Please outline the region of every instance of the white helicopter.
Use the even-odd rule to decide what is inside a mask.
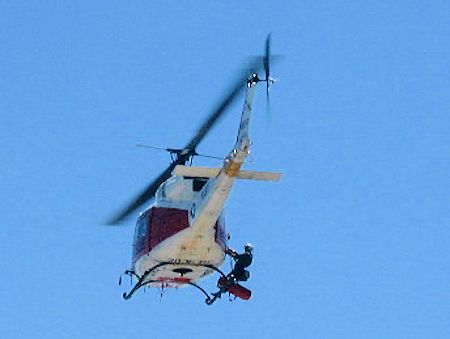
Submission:
[[[234,275],[226,275],[219,269],[224,261],[226,253],[230,253],[227,243],[229,236],[225,229],[222,212],[225,203],[236,179],[264,180],[277,181],[281,177],[280,173],[254,171],[241,169],[250,152],[249,127],[257,83],[265,82],[268,96],[270,86],[274,81],[270,76],[270,33],[265,45],[265,55],[256,59],[253,63],[248,74],[234,86],[183,149],[164,149],[172,154],[172,163],[147,187],[107,224],[117,224],[147,201],[154,198],[150,207],[140,214],[136,224],[133,246],[132,268],[124,273],[137,280],[131,291],[123,294],[124,299],[129,299],[140,287],[179,287],[189,285],[196,287],[206,295],[206,303],[211,304],[223,293],[228,292],[242,299],[249,299],[252,292],[240,285]],[[195,150],[205,136],[239,94],[242,88],[246,88],[246,95],[235,145],[223,161],[222,166],[217,168],[186,166],[194,156],[200,156]],[[219,292],[210,295],[196,283],[204,277],[217,271],[221,276],[218,283]],[[260,79],[256,72],[262,68],[265,72],[265,79]]]

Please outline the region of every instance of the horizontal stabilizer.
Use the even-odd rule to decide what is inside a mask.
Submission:
[[[254,171],[240,170],[237,176],[237,178],[242,179],[261,180],[270,181],[278,181],[280,178],[282,174],[280,173],[270,172]]]
[[[218,168],[201,167],[191,166],[177,165],[173,171],[172,170],[172,175],[187,177],[191,177],[196,178],[196,177],[207,178],[211,178],[215,177],[219,174],[222,169]],[[280,173],[268,172],[254,171],[240,170],[235,178],[242,179],[257,180],[274,181],[278,181],[282,174]]]
[[[198,167],[192,166],[191,166],[177,165],[173,171],[172,170],[172,175],[188,177],[196,177],[209,178],[216,177],[219,173],[221,169],[221,168]]]

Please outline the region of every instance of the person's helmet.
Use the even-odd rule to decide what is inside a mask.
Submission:
[[[246,250],[244,251],[252,252],[253,250],[253,245],[251,243],[247,243],[244,248]]]

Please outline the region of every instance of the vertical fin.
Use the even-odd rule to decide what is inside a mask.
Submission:
[[[249,78],[247,82],[247,90],[239,127],[235,149],[239,149],[244,150],[248,149],[250,145],[249,131],[249,127],[253,105],[254,104],[255,88],[256,85],[259,80],[256,74],[252,74]]]

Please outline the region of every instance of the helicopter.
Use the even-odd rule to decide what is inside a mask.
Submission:
[[[223,293],[227,292],[242,299],[250,299],[251,291],[240,285],[235,277],[223,273],[220,268],[230,250],[227,244],[230,237],[225,228],[223,208],[236,179],[248,180],[275,181],[280,179],[281,173],[246,170],[241,169],[250,152],[251,141],[249,135],[249,129],[255,96],[256,86],[261,82],[265,83],[268,105],[270,87],[274,82],[270,75],[271,50],[271,34],[266,39],[264,56],[253,59],[245,74],[240,77],[199,128],[193,138],[182,149],[160,148],[170,153],[172,161],[164,171],[112,218],[107,223],[113,225],[117,225],[146,202],[153,201],[139,216],[135,228],[131,268],[123,273],[137,280],[131,290],[123,295],[124,300],[130,299],[141,287],[176,288],[190,285],[200,290],[206,297],[206,302],[209,306]],[[235,144],[224,159],[221,167],[208,167],[192,166],[192,158],[196,156],[204,156],[196,151],[199,144],[237,98],[243,89],[247,89]],[[220,275],[217,285],[220,289],[220,293],[209,294],[197,282],[215,271]],[[257,73],[263,69],[266,78],[260,79]]]

